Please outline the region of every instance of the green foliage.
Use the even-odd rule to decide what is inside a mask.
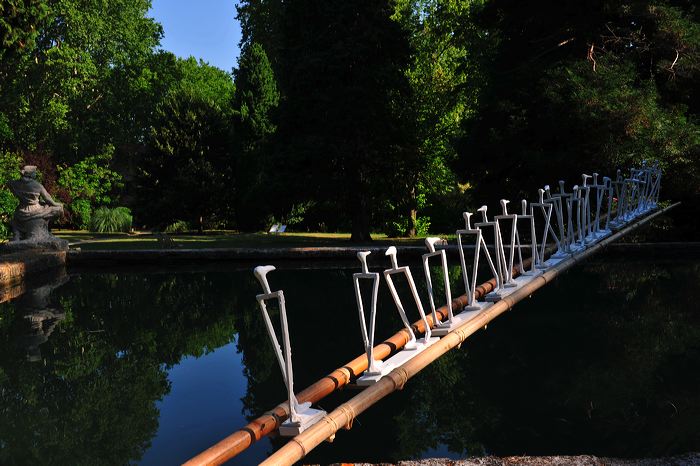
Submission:
[[[457,189],[458,180],[465,175],[457,176],[452,168],[458,156],[454,142],[465,136],[463,122],[474,114],[484,79],[481,64],[492,49],[483,32],[475,23],[473,17],[484,6],[482,1],[469,2],[458,0],[401,0],[396,3],[396,10],[393,17],[409,34],[412,52],[412,60],[405,72],[411,86],[411,97],[408,103],[416,121],[415,129],[419,142],[420,160],[418,168],[408,187],[412,195],[408,200],[405,216],[415,209],[422,211]]]
[[[229,131],[231,109],[230,104],[235,87],[229,74],[205,63],[192,58],[185,60],[177,60],[178,79],[155,109],[153,124],[146,139],[146,146],[138,161],[135,212],[136,216],[153,225],[164,226],[183,219],[202,230],[205,223],[210,226],[220,220],[228,221],[232,215],[229,206],[233,201],[226,191],[227,185],[231,184],[233,164]]]
[[[87,229],[91,228],[92,210],[92,205],[90,201],[86,199],[74,199],[68,206],[69,209],[72,215],[72,221],[71,223],[80,229]]]
[[[58,165],[58,185],[64,188],[72,198],[87,199],[97,205],[108,204],[112,202],[111,195],[114,189],[121,186],[122,176],[109,168],[114,148],[108,145],[102,153],[93,156],[89,156],[77,163],[70,166]]]
[[[90,156],[71,166],[58,165],[58,186],[64,189],[70,200],[68,206],[72,219],[72,224],[82,230],[90,227],[92,210],[96,207],[110,204],[113,200],[111,196],[117,188],[121,187],[122,181],[122,176],[108,167],[112,159],[113,147],[109,145],[103,152],[94,156]]]
[[[269,180],[265,179],[266,157],[270,149],[270,138],[275,132],[274,114],[278,106],[280,96],[274,74],[266,53],[259,43],[245,43],[242,48],[237,67],[234,71],[236,86],[232,104],[234,109],[233,124],[233,134],[236,155],[235,162],[235,208],[239,227],[250,230],[255,230],[264,226],[264,218],[270,213],[260,208],[260,201],[263,196]]]
[[[430,217],[424,216],[418,216],[413,223],[410,217],[404,217],[399,220],[386,222],[383,231],[388,237],[402,237],[409,236],[409,233],[413,226],[416,236],[424,236],[428,235],[431,224]]]
[[[465,127],[469,136],[460,143],[460,151],[470,157],[470,163],[462,165],[481,198],[531,196],[531,187],[544,185],[558,179],[579,179],[581,172],[613,173],[616,168],[626,168],[644,158],[659,160],[666,171],[664,197],[698,199],[700,182],[700,97],[697,84],[700,68],[700,28],[694,8],[688,2],[598,0],[594,2],[521,3],[504,0],[490,0],[475,20],[498,44],[483,70],[486,84],[475,118],[467,121]]]
[[[59,0],[49,3],[46,20],[35,42],[25,47],[10,72],[0,76],[0,110],[12,123],[13,137],[10,148],[34,150],[39,147],[55,153],[60,161],[78,161],[83,153],[95,153],[108,144],[122,144],[126,135],[135,136],[130,128],[139,128],[130,120],[141,108],[139,101],[148,102],[131,86],[139,83],[139,78],[162,34],[161,27],[146,15],[150,5],[150,0],[117,0],[106,3],[100,0]]]
[[[41,0],[4,0],[0,5],[0,60],[6,59],[6,55],[14,53],[20,52],[24,49],[31,49],[34,45],[35,40],[40,31],[40,28],[48,13],[48,2]]]
[[[406,101],[411,89],[403,69],[410,61],[410,46],[407,35],[391,17],[393,12],[390,2],[294,1],[259,5],[255,2],[241,2],[239,10],[244,32],[243,42],[255,50],[255,42],[263,44],[273,66],[281,96],[276,114],[277,130],[271,138],[270,148],[263,167],[268,190],[262,205],[279,215],[300,202],[317,201],[316,210],[332,214],[324,217],[330,228],[351,227],[354,240],[368,240],[371,219],[388,198],[401,199],[412,191],[405,188],[414,179],[418,150]],[[304,174],[313,169],[314,179],[311,184]],[[258,37],[264,29],[257,27],[264,24],[273,29]],[[253,16],[270,12],[274,16],[267,18]]]
[[[20,176],[20,170],[22,161],[20,156],[16,153],[0,151],[0,238],[7,237],[10,230],[10,223],[18,202],[7,186],[7,182],[11,180],[17,180]]]
[[[351,2],[336,0],[244,0],[236,4],[242,31],[241,52],[233,75],[194,58],[182,59],[157,48],[164,31],[148,14],[151,0],[5,0],[0,6],[0,153],[19,154],[26,162],[39,165],[48,189],[65,203],[75,226],[88,226],[92,210],[99,206],[131,202],[137,218],[160,227],[181,219],[196,226],[233,226],[251,231],[263,227],[266,219],[290,217],[309,227],[351,230],[355,240],[367,240],[373,226],[412,235],[420,230],[420,217],[430,217],[435,228],[448,231],[459,223],[459,211],[471,208],[472,195],[487,199],[532,197],[534,187],[594,170],[608,174],[644,159],[659,160],[666,172],[665,195],[696,203],[700,196],[700,23],[693,2],[658,0],[596,0],[592,2],[518,2],[511,0],[362,0]],[[0,214],[7,221],[11,200],[0,191]],[[468,196],[460,186],[473,186]]]
[[[568,108],[567,123],[576,126],[586,126],[589,133],[573,136],[580,141],[576,146],[577,151],[587,153],[589,161],[612,174],[616,168],[639,164],[643,160],[658,160],[668,175],[664,187],[676,196],[688,197],[700,194],[700,162],[696,159],[700,152],[700,126],[686,115],[687,109],[682,106],[664,106],[653,79],[640,80],[633,63],[614,60],[607,56],[598,58],[597,71],[593,72],[587,64],[577,63],[552,72],[546,79],[551,83],[547,88],[547,95],[556,114],[561,114]],[[674,173],[683,174],[682,178],[673,176]]]
[[[133,220],[130,209],[123,207],[116,207],[112,208],[106,207],[100,207],[93,212],[90,221],[90,231],[104,233],[130,232]]]
[[[239,124],[236,129],[242,134],[237,134],[247,151],[253,151],[255,146],[260,143],[262,139],[274,132],[276,128],[271,118],[271,114],[278,105],[280,96],[277,87],[276,80],[266,53],[260,44],[254,43],[244,46],[238,61],[238,66],[233,73],[236,83],[236,90],[234,94],[233,106],[238,113]]]
[[[230,73],[224,71],[208,64],[200,59],[199,63],[193,56],[186,59],[177,59],[177,65],[178,69],[181,74],[179,80],[171,92],[182,92],[192,95],[196,95],[201,99],[211,103],[219,108],[220,110],[225,112],[229,110],[235,87]]]
[[[420,216],[416,218],[415,225],[416,234],[419,236],[426,236],[429,232],[431,224],[431,219],[426,216]]]
[[[168,225],[163,231],[168,234],[179,233],[184,233],[188,232],[191,228],[188,222],[182,220],[178,220]]]
[[[213,102],[186,91],[172,93],[156,110],[161,120],[152,130],[147,154],[140,167],[139,180],[139,198],[137,215],[157,224],[166,225],[183,218],[203,231],[205,222],[209,223],[227,211],[231,198],[226,186],[231,177],[231,168],[228,120],[225,113]]]

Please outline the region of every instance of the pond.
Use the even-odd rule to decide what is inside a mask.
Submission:
[[[462,457],[487,454],[516,455],[590,454],[634,458],[700,451],[700,267],[697,254],[667,259],[645,253],[621,256],[600,256],[570,271],[469,338],[461,348],[449,353],[396,392],[360,416],[350,431],[340,431],[333,444],[323,443],[304,462],[370,461],[375,462],[424,457]],[[285,399],[285,390],[254,296],[260,289],[250,270],[224,264],[200,270],[82,271],[55,278],[0,306],[0,464],[180,464]],[[288,310],[297,390],[304,387],[363,352],[351,278],[357,268],[353,262],[310,267],[283,267],[269,276],[273,289],[284,288]],[[402,326],[383,283],[378,318],[377,340],[388,337]],[[264,438],[230,464],[255,464],[285,441]],[[320,402],[327,411],[358,392],[348,388]],[[458,270],[449,272],[456,291],[462,292]],[[417,263],[412,269],[425,298],[422,275]]]

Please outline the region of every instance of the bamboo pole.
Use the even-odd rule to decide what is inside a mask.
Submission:
[[[276,430],[279,426],[289,415],[288,402],[283,402],[199,454],[186,462],[183,466],[219,465],[238,455],[260,439]],[[297,398],[300,403],[307,402],[314,404],[346,385],[354,378],[362,374],[368,367],[366,354],[362,354],[324,377],[297,394]],[[409,335],[406,329],[402,329],[388,339],[374,347],[374,360],[380,360],[384,359],[394,352],[404,347],[409,340]],[[497,286],[494,278],[483,283],[476,288],[476,298],[478,299],[490,292]],[[469,304],[466,294],[452,300],[452,309],[461,309]],[[412,324],[413,331],[417,334],[425,332],[423,321],[419,320]],[[436,314],[441,321],[447,319],[448,311],[445,305],[436,310]],[[434,326],[432,313],[426,316],[430,327]],[[529,266],[530,262],[526,261],[525,267]]]
[[[445,336],[415,357],[396,369],[376,383],[341,405],[318,422],[291,440],[260,465],[291,465],[303,457],[325,440],[333,440],[337,431],[341,428],[349,429],[357,416],[395,390],[402,389],[407,381],[431,363],[453,348],[458,347],[471,335],[497,317],[511,308],[517,303],[556,278],[559,274],[618,239],[630,231],[642,225],[679,204],[679,202],[626,226],[614,234],[548,269],[543,273],[494,304],[483,312]]]

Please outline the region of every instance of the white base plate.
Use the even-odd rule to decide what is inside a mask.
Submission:
[[[431,329],[431,335],[439,336],[443,336],[458,327],[477,316],[481,312],[491,306],[491,303],[481,303],[480,309],[472,311],[464,311],[459,314],[454,316],[450,324],[443,326]]]
[[[280,436],[291,437],[298,435],[322,419],[326,414],[326,412],[322,410],[318,410],[310,408],[306,408],[296,414],[301,418],[299,422],[294,423],[287,420],[279,428]]]
[[[386,362],[384,362],[380,370],[380,373],[372,374],[367,374],[365,371],[365,375],[363,375],[356,380],[356,384],[359,386],[368,386],[372,385],[376,383],[384,376],[393,370],[395,366]]]
[[[552,267],[565,260],[569,259],[572,256],[568,255],[564,257],[556,257],[558,258],[551,257],[545,261],[545,264],[547,268]]]
[[[431,337],[426,343],[424,338],[418,340],[418,346],[414,349],[403,349],[383,363],[393,366],[395,368],[400,366],[419,354],[431,345],[440,340],[438,337]]]

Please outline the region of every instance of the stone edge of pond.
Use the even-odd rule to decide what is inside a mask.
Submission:
[[[45,250],[27,250],[25,251],[3,254],[0,258],[0,289],[7,289],[18,285],[24,282],[30,277],[40,275],[56,269],[65,267],[67,259],[67,251]]]
[[[122,250],[69,250],[67,257],[68,265],[131,264],[153,264],[190,263],[194,261],[219,261],[286,260],[354,260],[358,251],[369,251],[373,252],[372,259],[383,258],[387,246],[366,246],[362,247],[304,247],[282,248],[218,248],[196,249]],[[419,246],[396,246],[400,256],[418,257],[426,252],[426,248]]]
[[[332,466],[376,466],[485,466],[580,466],[660,466],[665,465],[683,466],[700,465],[700,453],[689,453],[670,457],[634,459],[612,458],[589,455],[567,456],[524,456],[496,457],[492,456],[471,458],[462,460],[457,460],[442,458],[436,458],[411,461],[400,461],[396,463],[336,463]]]
[[[87,266],[105,264],[147,264],[151,265],[181,263],[221,261],[290,260],[354,260],[358,251],[371,251],[370,261],[378,263],[383,260],[387,246],[302,247],[245,248],[159,249],[125,250],[86,250],[72,249],[67,252],[67,265]],[[686,242],[682,243],[618,243],[605,247],[610,251],[628,252],[654,250],[658,252],[672,250],[700,251],[700,242]],[[396,245],[399,257],[415,259],[428,251],[422,246],[406,246]],[[448,245],[444,247],[450,255],[456,255],[458,249],[457,245]]]

